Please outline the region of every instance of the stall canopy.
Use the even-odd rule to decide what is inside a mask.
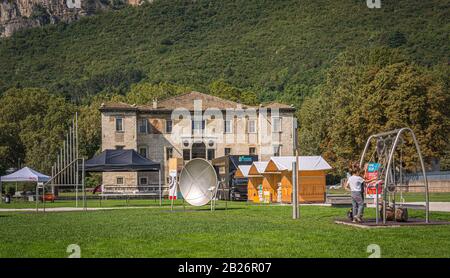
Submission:
[[[126,150],[106,150],[94,157],[90,159],[85,162],[85,171],[90,172],[124,172],[131,171],[129,172],[140,171],[160,171],[160,163],[150,160],[142,156],[134,150]]]
[[[298,162],[299,171],[308,171],[329,170],[333,168],[320,156],[299,156],[299,164]],[[271,157],[269,164],[274,163],[278,171],[292,171],[292,162],[296,160],[296,156],[280,156],[278,157]]]
[[[251,165],[240,165],[235,175],[236,178],[248,178]]]
[[[41,173],[38,172],[28,167],[25,167],[11,174],[0,177],[0,181],[3,182],[46,182],[50,180],[50,177]]]

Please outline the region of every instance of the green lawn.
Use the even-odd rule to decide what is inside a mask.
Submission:
[[[291,220],[291,206],[269,206],[248,205],[244,203],[229,203],[229,210],[219,209],[211,213],[207,207],[199,208],[188,207],[184,212],[182,207],[177,207],[175,212],[170,212],[167,206],[160,208],[145,208],[122,210],[54,213],[0,213],[0,232],[2,236],[0,246],[0,257],[67,257],[66,249],[69,244],[78,244],[81,248],[81,257],[368,257],[366,250],[369,244],[379,244],[382,257],[450,257],[450,226],[386,228],[366,230],[334,224],[333,219],[344,216],[347,209],[339,208],[308,206],[301,207],[301,220]],[[431,217],[435,219],[450,220],[450,213],[432,213]],[[423,211],[409,213],[413,216],[423,215]],[[373,216],[374,210],[369,208],[367,217]],[[224,207],[222,202],[219,207]]]
[[[148,206],[159,206],[159,198],[155,199],[130,199],[127,203],[126,199],[106,200],[100,201],[100,199],[88,199],[87,204],[88,207],[114,207],[137,206],[147,207]],[[0,208],[35,208],[37,203],[23,200],[24,199],[15,199],[9,204],[1,203]],[[53,203],[49,202],[44,203],[46,207],[75,207],[75,200],[58,200]],[[425,200],[424,193],[404,193],[403,197],[406,202],[421,202]],[[450,193],[430,193],[430,202],[450,202]],[[330,190],[328,194],[350,194],[350,192],[339,189],[337,190]],[[170,205],[170,201],[164,199],[162,204],[166,206]],[[399,193],[396,197],[397,201],[401,201]],[[181,205],[182,201],[175,201],[175,204]],[[80,196],[79,206],[82,207],[81,197],[81,193]],[[39,202],[39,207],[42,208],[43,204]],[[90,192],[87,196],[93,196]],[[66,197],[71,195],[65,195]]]
[[[87,199],[87,207],[93,208],[102,207],[118,207],[137,206],[142,207],[159,206],[159,199],[131,199],[127,201],[124,197],[123,199],[103,200],[98,199],[92,200]],[[36,202],[32,202],[21,200],[14,199],[10,204],[4,203],[0,204],[0,208],[20,209],[21,208],[36,208]],[[57,200],[54,202],[45,202],[45,208],[62,207],[75,207],[76,205],[75,200]],[[162,206],[170,206],[171,202],[166,199],[162,201]],[[181,205],[183,204],[181,200],[174,201],[174,205]],[[78,203],[79,207],[82,207],[82,202],[81,196]],[[39,208],[42,209],[44,205],[42,202],[39,202]]]

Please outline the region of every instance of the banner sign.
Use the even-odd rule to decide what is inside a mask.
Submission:
[[[176,200],[177,198],[177,171],[175,170],[170,170],[169,173],[169,200]]]
[[[381,164],[372,162],[368,164],[368,165],[364,179],[369,180],[371,181],[366,184],[366,198],[372,199],[376,198],[376,190],[378,184],[378,193],[381,194],[382,192],[382,183],[383,183],[379,178],[379,170],[381,166]]]

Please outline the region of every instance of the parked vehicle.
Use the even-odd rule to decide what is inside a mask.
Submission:
[[[232,200],[247,201],[247,186],[248,178],[234,178],[235,173],[240,165],[251,165],[254,161],[258,161],[258,155],[227,155],[212,160],[211,162],[216,170],[218,178],[223,183],[223,188],[219,188],[218,193],[218,198],[222,200]]]

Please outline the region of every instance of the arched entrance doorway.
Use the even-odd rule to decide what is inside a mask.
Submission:
[[[197,158],[201,158],[206,159],[206,147],[204,143],[202,142],[200,143],[193,143],[192,146],[192,159]]]

